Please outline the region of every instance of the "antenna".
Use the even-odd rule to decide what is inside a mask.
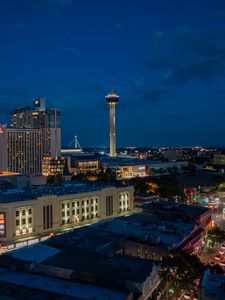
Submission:
[[[111,93],[115,92],[113,91],[113,87],[114,79],[112,77],[110,80],[110,87]]]

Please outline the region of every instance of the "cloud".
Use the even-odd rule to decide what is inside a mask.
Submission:
[[[153,38],[153,43],[155,52],[152,59],[147,64],[151,69],[157,71],[162,84],[168,86],[180,86],[195,78],[204,83],[210,83],[218,77],[225,77],[225,31],[221,29],[201,29],[189,27],[181,27],[169,32],[156,32]]]
[[[72,4],[72,0],[38,0],[39,4],[40,5],[48,7],[59,7],[70,6]]]
[[[168,113],[163,116],[165,119],[172,120],[184,120],[184,118],[185,118],[183,113],[181,112],[171,112],[173,113]]]
[[[164,100],[168,97],[168,93],[169,93],[167,89],[165,88],[151,88],[153,89],[148,89],[144,90],[140,97],[141,101],[141,102],[152,103],[158,103]]]
[[[115,28],[119,31],[122,31],[124,29],[124,25],[120,23],[116,23],[118,24],[115,24]]]
[[[52,15],[59,16],[60,14],[60,10],[63,8],[71,6],[73,2],[73,0],[33,0],[31,1],[27,1],[27,4],[33,7],[41,10],[47,13],[54,14]]]
[[[80,53],[77,49],[72,47],[69,47],[64,49],[68,50],[67,51],[75,55],[79,56],[80,54]]]
[[[31,29],[31,25],[23,22],[18,21],[14,23],[12,27],[15,29],[19,31],[27,31]]]
[[[10,113],[13,109],[18,108],[18,106],[24,105],[29,97],[28,93],[25,90],[21,89],[14,89],[4,88],[0,88],[0,109],[1,113]]]
[[[138,106],[141,104],[158,104],[163,101],[168,97],[170,93],[170,89],[164,86],[160,85],[156,85],[150,82],[147,78],[143,77],[138,77],[140,78],[132,79],[131,82],[131,95],[130,99],[132,99],[130,102],[132,106]],[[150,88],[149,86],[154,86]]]

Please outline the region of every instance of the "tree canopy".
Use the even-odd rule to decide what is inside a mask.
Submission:
[[[159,274],[161,278],[165,281],[169,282],[171,286],[178,286],[181,288],[188,288],[192,286],[194,281],[200,277],[203,271],[204,266],[196,255],[189,255],[188,253],[181,251],[173,254],[165,257],[163,257],[161,264],[161,269]]]

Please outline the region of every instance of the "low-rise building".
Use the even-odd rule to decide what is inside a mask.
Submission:
[[[159,268],[159,261],[154,261],[131,257],[114,255],[109,255],[105,252],[100,250],[95,247],[87,249],[78,246],[75,252],[62,237],[63,245],[59,240],[50,242],[52,245],[40,243],[29,247],[10,252],[7,256],[0,256],[0,295],[5,295],[23,299],[81,299],[96,299],[103,300],[107,299],[118,300],[152,300],[160,299],[161,292],[157,289],[161,281],[158,274]],[[69,236],[67,233],[64,237],[69,242]],[[106,248],[105,242],[101,247]],[[90,237],[88,235],[87,240],[87,244]],[[99,241],[95,242],[99,247]],[[83,240],[83,236],[79,237]]]
[[[66,184],[56,185],[38,186],[24,189],[7,191],[0,194],[0,240],[2,243],[9,244],[19,241],[46,235],[80,225],[95,222],[104,219],[126,214],[133,212],[133,186],[121,186],[123,185],[112,186],[100,184],[82,183],[64,183]]]
[[[42,175],[47,176],[62,175],[64,174],[65,164],[65,159],[62,157],[56,157],[44,156],[42,160]]]
[[[99,163],[99,159],[92,154],[88,154],[82,153],[81,154],[73,155],[65,155],[69,174],[74,175],[90,173],[98,173],[99,171],[100,164]]]
[[[225,298],[225,274],[221,272],[217,272],[214,267],[210,267],[212,268],[207,268],[204,272],[201,279],[199,287],[199,300],[224,300]]]
[[[194,205],[179,204],[171,201],[156,200],[158,201],[152,201],[151,203],[143,204],[142,207],[144,212],[149,214],[153,216],[160,217],[160,218],[165,220],[176,221],[181,220],[187,222],[195,222],[199,225],[204,228],[206,228],[210,227],[212,218],[210,209],[205,207]]]

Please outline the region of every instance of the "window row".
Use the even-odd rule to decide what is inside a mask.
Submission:
[[[23,216],[27,215],[26,214],[26,210],[30,216],[32,213],[32,209],[31,208],[27,210],[27,209],[16,210],[15,215],[17,217],[21,216],[19,215],[21,214]]]
[[[71,219],[69,218],[65,220],[66,219],[63,219],[61,224],[63,225],[68,224],[70,224],[77,223],[77,222],[91,219],[99,217],[97,216],[99,215],[94,213],[90,215],[85,215],[87,216],[83,215],[79,220],[79,218],[75,219]]]
[[[91,212],[98,211],[98,206],[93,207],[93,205],[89,210],[89,207],[83,208],[81,210],[79,209],[75,210],[74,208],[72,211],[69,211],[69,210],[65,212],[66,211],[62,211],[62,217],[69,216],[72,214],[73,215],[79,215],[81,213],[86,213],[84,212],[88,213]]]
[[[120,193],[119,198],[120,199],[124,200],[122,199],[128,199],[129,198],[129,194],[127,193]]]
[[[119,206],[124,206],[129,205],[129,200],[124,200],[119,202]]]
[[[22,219],[20,223],[20,220],[16,220],[16,226],[30,224],[32,224],[32,219],[30,216],[28,219],[28,222],[26,222],[26,219]]]
[[[79,208],[80,204],[81,201],[81,205],[84,206],[85,204],[87,205],[92,204],[96,204],[98,203],[98,199],[97,198],[95,199],[85,200],[73,202],[62,203],[61,206],[62,209],[68,208],[73,207],[71,208],[75,207],[75,203]]]

